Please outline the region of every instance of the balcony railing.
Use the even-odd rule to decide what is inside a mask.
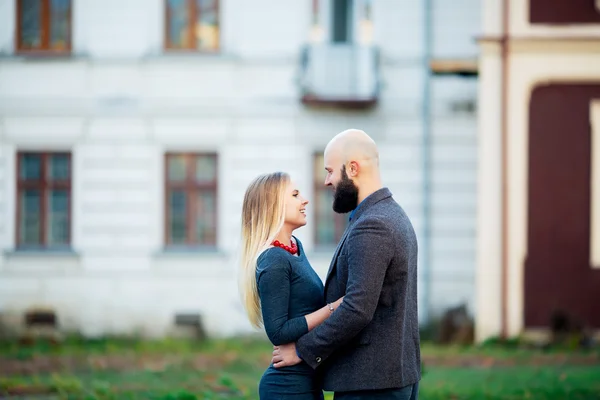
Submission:
[[[377,102],[379,91],[379,72],[378,51],[375,47],[352,44],[337,44],[328,43],[324,44],[310,45],[303,49],[301,60],[301,72],[300,81],[303,104],[332,104],[362,108],[372,106]]]

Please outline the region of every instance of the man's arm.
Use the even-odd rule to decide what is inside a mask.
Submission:
[[[300,338],[296,344],[297,354],[314,369],[322,364],[334,351],[348,342],[370,323],[373,317],[381,292],[386,272],[394,253],[394,247],[391,235],[383,220],[373,217],[359,221],[347,239],[348,257],[348,282],[345,296],[343,302],[333,314],[322,324]]]

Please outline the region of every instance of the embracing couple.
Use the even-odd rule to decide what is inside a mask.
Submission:
[[[262,175],[250,184],[244,197],[242,219],[242,279],[243,299],[251,323],[258,327],[263,326],[274,347],[272,363],[263,375],[259,385],[260,400],[323,400],[323,390],[335,392],[334,399],[417,399],[420,376],[420,345],[417,306],[417,239],[409,218],[381,182],[377,145],[365,132],[353,129],[342,132],[330,141],[324,152],[325,184],[334,190],[333,210],[338,213],[349,213],[350,222],[336,249],[324,284],[310,265],[301,242],[292,234],[294,230],[306,224],[306,208],[308,203],[286,173],[280,172]]]

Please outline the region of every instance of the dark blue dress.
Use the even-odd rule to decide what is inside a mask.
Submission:
[[[309,331],[304,316],[317,310],[325,305],[323,283],[306,258],[301,243],[296,239],[299,251],[298,256],[292,255],[285,250],[277,247],[269,248],[258,257],[256,276],[264,324],[267,335],[274,346],[294,342]],[[259,385],[259,395],[261,400],[323,400],[323,394],[315,372],[310,366],[303,362],[297,365],[275,369],[272,364],[264,373]]]

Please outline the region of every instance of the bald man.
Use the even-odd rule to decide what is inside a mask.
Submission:
[[[325,322],[300,338],[296,343],[275,347],[272,360],[276,368],[294,365],[302,361],[321,372],[324,391],[335,391],[334,400],[380,399],[417,399],[420,376],[420,344],[417,305],[417,241],[413,227],[408,217],[381,182],[379,167],[379,155],[375,142],[363,131],[352,129],[339,133],[327,145],[324,155],[324,165],[327,175],[324,184],[333,188],[334,193],[333,210],[338,213],[350,213],[350,222],[334,254],[325,283],[325,297],[328,304],[343,296],[342,303]]]

